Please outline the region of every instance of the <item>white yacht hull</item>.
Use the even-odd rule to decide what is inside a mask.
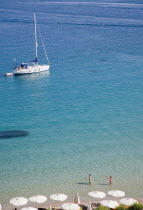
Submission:
[[[29,74],[41,72],[45,71],[49,71],[50,65],[36,65],[34,66],[28,66],[28,68],[16,68],[13,73],[15,75]]]

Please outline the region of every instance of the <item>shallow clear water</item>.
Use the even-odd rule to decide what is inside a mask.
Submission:
[[[16,196],[31,196],[35,194],[42,194],[49,195],[55,192],[62,192],[72,196],[77,192],[84,197],[90,190],[102,190],[106,192],[109,188],[105,176],[113,176],[113,189],[125,190],[127,195],[139,198],[143,196],[143,169],[142,165],[143,159],[143,127],[143,85],[142,81],[143,65],[143,6],[142,1],[115,1],[111,0],[101,1],[75,1],[70,2],[60,1],[33,1],[7,1],[2,2],[0,11],[0,55],[1,70],[0,81],[0,130],[20,130],[30,132],[26,137],[8,138],[0,139],[0,202],[8,203],[9,199]],[[21,61],[28,61],[33,59],[34,51],[33,28],[33,12],[37,13],[37,19],[52,64],[49,75],[45,73],[15,77],[4,77],[3,73],[12,71],[15,58]],[[88,173],[92,173],[93,183],[91,187],[80,183],[88,183]],[[45,62],[42,50],[39,46],[39,59],[41,63]]]

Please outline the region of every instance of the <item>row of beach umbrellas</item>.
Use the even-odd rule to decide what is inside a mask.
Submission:
[[[125,192],[124,191],[116,190],[111,190],[110,192],[109,190],[107,194],[112,196],[115,197],[124,197],[125,196]],[[89,192],[88,195],[95,198],[104,198],[106,195],[106,193],[99,191],[91,191],[93,192]]]
[[[45,203],[43,202],[47,201],[47,197],[42,195],[38,195],[34,196],[29,198],[29,199],[22,197],[17,197],[10,200],[10,204],[14,205],[15,206],[19,206],[26,205],[28,202],[28,200],[32,202],[41,203]],[[77,192],[75,199],[75,203],[64,203],[61,207],[66,210],[79,210],[80,208],[79,203],[80,205],[80,199],[78,194]],[[102,205],[111,208],[115,208],[119,206],[119,204],[117,201],[109,200],[103,200],[99,203]],[[61,202],[65,201],[68,197],[68,196],[64,194],[57,193],[52,195],[49,198],[55,201],[61,201]],[[103,199],[106,195],[106,193],[99,191],[91,191],[93,192],[89,192],[88,195],[94,198],[98,198]],[[118,190],[112,190],[107,192],[107,194],[115,197],[123,197],[125,196],[125,192]],[[122,198],[120,201],[120,203],[125,205],[128,206],[133,205],[131,204],[137,203],[137,200],[130,198]],[[36,208],[30,207],[25,207],[20,210],[37,210]],[[90,201],[88,205],[88,210],[92,210]],[[0,205],[0,210],[2,209],[1,204]],[[50,208],[51,210],[51,205]]]
[[[113,209],[119,206],[119,203],[117,201],[109,200],[103,200],[99,203],[102,205]],[[122,198],[120,201],[120,203],[126,205],[126,206],[130,206],[134,204],[135,203],[137,203],[137,200],[130,198]]]
[[[42,195],[36,195],[34,196],[29,198],[29,199],[22,197],[16,197],[10,200],[10,204],[14,205],[15,206],[21,206],[27,204],[28,200],[32,202],[35,202],[41,204],[39,203],[43,203],[47,201],[47,197]],[[66,200],[68,196],[64,194],[57,193],[52,195],[51,194],[50,198],[55,201],[62,201]]]

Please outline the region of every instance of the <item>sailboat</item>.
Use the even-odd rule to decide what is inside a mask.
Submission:
[[[14,75],[16,75],[29,74],[36,73],[45,71],[49,71],[50,66],[49,61],[45,47],[44,43],[41,36],[41,39],[42,43],[45,53],[46,58],[48,62],[48,63],[43,65],[39,65],[38,60],[38,49],[37,32],[36,15],[35,13],[34,15],[34,27],[35,31],[34,29],[35,35],[35,59],[31,61],[26,63],[22,63],[18,66],[16,66],[13,72]]]

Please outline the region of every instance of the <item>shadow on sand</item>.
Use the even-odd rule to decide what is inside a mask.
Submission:
[[[29,135],[29,132],[21,130],[6,130],[4,131],[0,131],[0,139],[4,139],[18,137],[23,137]]]
[[[85,183],[81,182],[77,184],[84,185],[91,185],[89,183]]]

